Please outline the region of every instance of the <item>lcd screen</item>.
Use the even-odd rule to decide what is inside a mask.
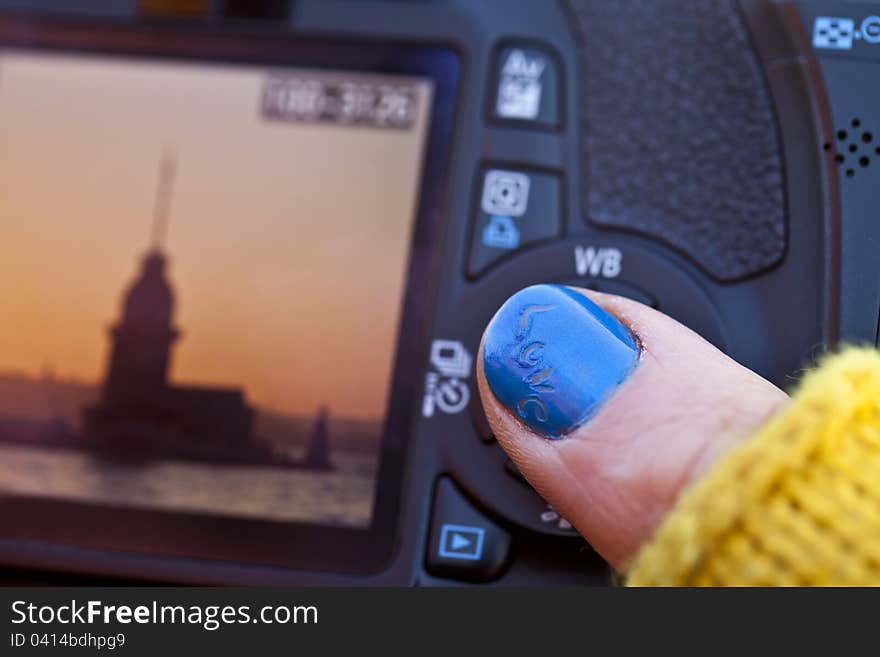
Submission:
[[[112,507],[356,528],[370,526],[433,93],[431,79],[400,75],[0,49],[0,494]]]

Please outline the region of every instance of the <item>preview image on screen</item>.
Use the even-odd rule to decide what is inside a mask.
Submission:
[[[404,76],[7,50],[0,56],[0,492],[105,505],[354,527],[369,525],[432,96],[431,82]]]

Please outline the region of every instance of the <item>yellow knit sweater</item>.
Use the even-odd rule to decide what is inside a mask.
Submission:
[[[721,459],[706,476],[685,492],[648,545],[643,548],[629,573],[628,585],[727,585],[738,586],[817,585],[880,585],[880,354],[872,349],[852,348],[825,361],[823,366],[807,375],[790,405],[764,426],[754,437]]]

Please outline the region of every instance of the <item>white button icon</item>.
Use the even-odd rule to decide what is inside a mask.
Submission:
[[[850,18],[819,16],[814,20],[813,38],[812,43],[815,48],[834,50],[852,50],[856,41],[861,41],[865,44],[880,44],[880,16],[871,15],[864,18],[856,30],[856,20]]]
[[[820,16],[815,19],[813,35],[813,46],[817,48],[843,50],[850,50],[853,45],[855,26],[854,20],[846,18]]]
[[[862,21],[860,31],[861,38],[868,43],[875,44],[880,43],[880,16],[868,16]]]
[[[427,418],[433,417],[436,410],[449,414],[460,413],[470,401],[470,391],[467,379],[470,375],[473,359],[470,353],[459,341],[439,339],[432,343],[430,363],[434,370],[426,373],[422,410],[422,415]]]
[[[530,181],[527,175],[516,172],[500,170],[490,170],[485,174],[481,205],[483,212],[490,215],[505,215],[511,217],[518,217],[524,215],[527,209]]]
[[[432,344],[430,362],[442,376],[451,377],[466,378],[470,373],[472,361],[471,355],[459,341],[437,339]]]
[[[501,69],[499,78],[496,111],[500,118],[519,119],[534,119],[539,115],[542,90],[541,76],[546,66],[546,61],[542,56],[530,55],[519,48],[510,51]]]

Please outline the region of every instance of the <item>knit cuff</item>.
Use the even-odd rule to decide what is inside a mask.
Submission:
[[[651,542],[641,550],[628,576],[628,585],[716,586],[859,585],[880,584],[880,356],[874,349],[852,348],[826,359],[820,368],[806,375],[792,403],[760,429],[755,436],[723,457],[702,479],[686,491],[659,528]]]

